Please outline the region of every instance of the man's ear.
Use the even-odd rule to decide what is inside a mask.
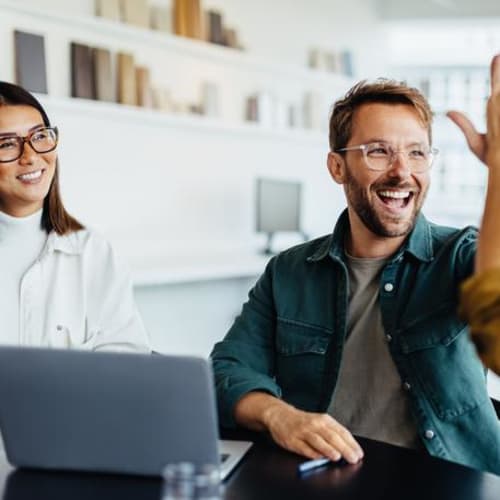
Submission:
[[[334,152],[329,152],[327,159],[327,166],[331,176],[336,183],[341,184],[345,184],[345,161],[342,155]]]

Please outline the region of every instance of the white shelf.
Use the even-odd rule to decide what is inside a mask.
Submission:
[[[39,20],[87,30],[98,35],[112,36],[118,39],[141,43],[155,48],[170,49],[176,52],[205,61],[209,60],[243,70],[263,73],[280,78],[297,79],[315,85],[343,87],[347,90],[353,83],[353,79],[343,75],[284,64],[278,64],[274,61],[259,58],[238,50],[162,32],[153,31],[98,17],[69,16],[55,12],[39,10],[17,4],[11,1],[0,0],[0,8]]]
[[[193,129],[208,133],[232,135],[274,141],[291,141],[295,143],[315,144],[327,147],[327,138],[325,133],[316,130],[298,129],[274,129],[250,122],[232,123],[219,119],[202,116],[167,113],[138,107],[98,101],[75,98],[59,98],[37,93],[37,97],[49,111],[49,115],[59,112],[68,112],[103,117],[109,120],[120,122],[128,121],[161,127]]]
[[[175,257],[152,257],[141,259],[129,259],[129,265],[132,271],[132,279],[135,287],[155,286],[208,281],[258,277],[263,272],[269,256],[254,254],[232,254],[222,254]]]

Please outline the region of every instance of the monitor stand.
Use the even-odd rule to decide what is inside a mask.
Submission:
[[[266,244],[265,248],[261,250],[261,253],[265,255],[271,255],[273,254],[272,249],[272,241],[274,234],[274,232],[269,232],[265,234],[267,237]]]

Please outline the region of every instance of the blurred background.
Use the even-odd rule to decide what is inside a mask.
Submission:
[[[0,79],[17,82],[36,92],[61,133],[60,157],[63,196],[70,212],[111,239],[119,256],[131,267],[137,299],[156,351],[207,355],[215,341],[222,337],[240,309],[248,291],[269,258],[262,250],[273,251],[330,232],[345,203],[342,190],[330,180],[326,168],[328,116],[332,104],[358,80],[383,76],[405,80],[423,90],[435,110],[434,145],[442,150],[432,170],[432,186],[424,212],[434,222],[459,226],[479,223],[485,191],[485,168],[469,154],[463,138],[443,114],[449,109],[464,110],[482,130],[489,87],[488,62],[500,49],[500,3],[496,0],[350,0],[251,0],[0,0]],[[498,381],[492,380],[492,392],[498,391]]]

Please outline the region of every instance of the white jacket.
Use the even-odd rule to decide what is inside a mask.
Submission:
[[[20,299],[20,344],[32,346],[81,349],[150,352],[149,341],[134,301],[131,283],[128,273],[119,265],[108,242],[91,231],[85,229],[62,236],[52,231],[40,256],[25,274],[21,282]]]

